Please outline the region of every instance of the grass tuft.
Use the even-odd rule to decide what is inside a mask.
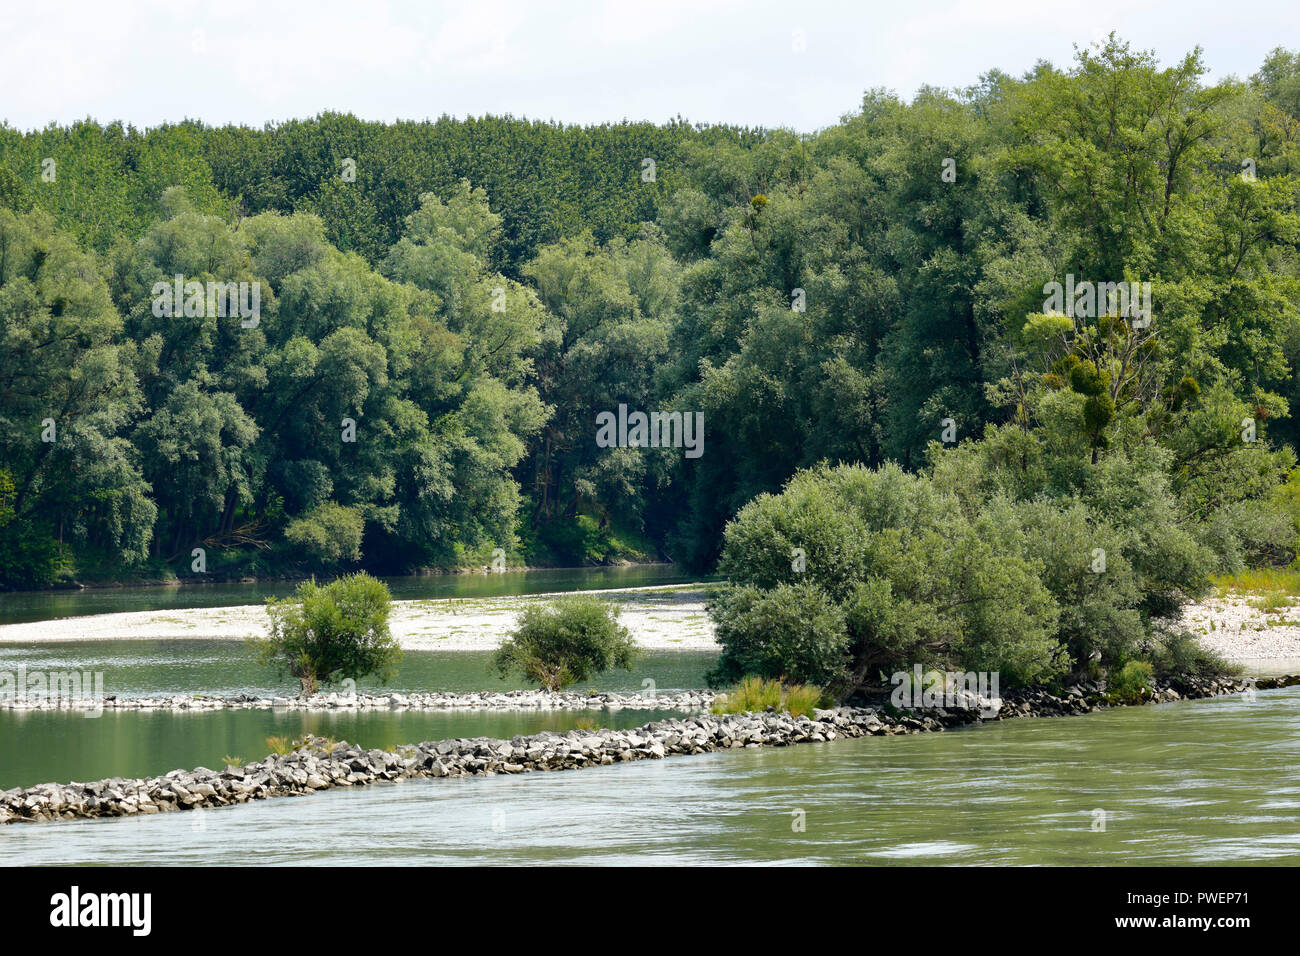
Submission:
[[[774,710],[786,710],[794,717],[811,715],[813,710],[821,705],[826,695],[822,689],[812,685],[802,684],[785,686],[780,681],[748,676],[730,690],[716,698],[711,711],[716,714],[728,714]]]
[[[1152,692],[1154,679],[1154,667],[1150,662],[1133,660],[1128,662],[1116,673],[1111,676],[1108,682],[1109,695],[1113,701],[1124,703],[1137,703]]]
[[[1291,568],[1261,568],[1247,570],[1233,574],[1216,575],[1212,580],[1219,591],[1219,596],[1234,592],[1264,593],[1271,592],[1300,597],[1300,570]]]
[[[1250,602],[1250,606],[1267,614],[1279,614],[1292,606],[1292,598],[1286,594],[1276,591],[1264,592],[1261,597]]]

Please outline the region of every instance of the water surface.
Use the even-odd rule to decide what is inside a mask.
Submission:
[[[90,614],[261,604],[268,597],[285,597],[295,592],[298,582],[186,584],[182,585],[0,593],[0,625],[57,619]],[[701,580],[672,565],[661,564],[603,568],[545,569],[496,573],[474,573],[392,577],[384,578],[395,600],[492,597],[581,590],[641,587],[686,583]]]
[[[961,731],[735,751],[566,772],[449,780],[407,781],[209,811],[121,820],[81,821],[0,828],[0,847],[9,863],[223,865],[486,864],[1290,864],[1300,864],[1300,689],[1259,693],[1253,704],[1238,697],[1124,709],[1073,718],[1025,719]],[[1094,829],[1095,810],[1105,811],[1105,831]],[[794,813],[802,813],[807,828],[797,833]]]
[[[131,639],[12,644],[0,643],[0,671],[13,673],[22,665],[29,671],[102,672],[104,693],[122,697],[169,696],[177,694],[279,696],[295,696],[299,683],[270,666],[259,665],[254,652],[244,642],[219,639],[155,640]],[[492,651],[433,651],[405,649],[395,676],[385,685],[372,678],[356,682],[362,693],[388,690],[402,692],[512,690],[530,686],[518,677],[503,679],[489,667]],[[646,650],[635,659],[632,670],[610,670],[591,681],[573,685],[573,689],[619,692],[672,691],[703,688],[705,674],[718,654],[714,651]]]
[[[54,712],[0,713],[0,790],[49,782],[92,781],[114,777],[139,778],[203,766],[218,770],[228,764],[261,761],[272,749],[268,737],[298,738],[306,733],[388,750],[404,744],[460,737],[487,737],[507,739],[520,734],[571,730],[590,720],[603,727],[630,728],[667,716],[681,716],[673,711],[593,710],[551,711],[334,711],[320,712],[249,710],[198,713],[176,712],[106,712],[101,718],[89,719]]]
[[[217,767],[228,755],[256,761],[268,754],[267,737],[313,733],[376,747],[458,736],[502,736],[573,728],[583,712],[520,713],[504,712],[305,712],[268,710],[148,713],[107,711],[95,718],[72,712],[0,710],[0,789],[52,781],[93,780],[114,776],[143,776],[202,765]],[[296,682],[258,664],[251,650],[241,642],[217,640],[157,641],[125,640],[0,646],[0,672],[17,673],[20,665],[31,671],[102,672],[105,694],[132,697],[186,695],[289,696],[296,692]],[[488,668],[491,652],[405,651],[398,673],[386,686],[369,679],[357,683],[361,693],[394,690],[401,692],[512,690],[529,686],[516,676],[505,680]],[[646,651],[630,671],[613,670],[571,689],[645,694],[670,693],[702,687],[716,652]],[[643,712],[626,711],[600,719],[607,726],[630,726],[654,719]]]

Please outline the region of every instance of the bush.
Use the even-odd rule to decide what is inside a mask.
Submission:
[[[1120,534],[1103,521],[1095,519],[1081,501],[1052,502],[1044,499],[1014,503],[1001,498],[987,505],[987,514],[1002,535],[1013,531],[1024,556],[1039,569],[1039,577],[1060,608],[1055,636],[1077,663],[1090,660],[1096,652],[1103,666],[1116,665],[1132,657],[1148,633],[1140,609],[1142,596],[1135,571],[1126,557]],[[1104,572],[1094,571],[1096,557],[1105,556]]]
[[[709,608],[716,625],[715,638],[724,651],[706,680],[713,687],[731,685],[749,674],[772,680],[823,685],[844,681],[848,660],[848,641],[843,613],[825,593],[811,583],[780,584],[768,592],[748,585],[723,589]]]
[[[1213,569],[1231,570],[1251,541],[1268,535],[1272,517],[1263,514],[1249,521],[1242,505],[1206,518],[1189,513],[1186,489],[1176,495],[1173,476],[1180,474],[1174,451],[1136,438],[1116,445],[1096,462],[1077,438],[1083,424],[1070,393],[1052,393],[1038,406],[1039,426],[1030,431],[1014,425],[988,427],[982,439],[931,453],[934,484],[960,498],[968,513],[989,515],[993,528],[1019,528],[1023,557],[1036,566],[1061,610],[1056,635],[1080,668],[1098,651],[1104,665],[1117,667],[1137,653],[1163,619],[1175,619],[1186,602],[1204,593]],[[1104,551],[1105,571],[1093,571],[1093,555]]]
[[[504,678],[515,672],[553,692],[615,667],[629,669],[636,654],[636,646],[630,634],[617,620],[619,610],[616,605],[587,595],[576,595],[557,599],[547,604],[530,604],[521,612],[515,629],[493,656],[491,666]]]
[[[383,683],[393,676],[402,651],[388,629],[391,597],[385,583],[363,573],[343,577],[321,588],[314,580],[302,583],[294,597],[266,602],[270,621],[268,638],[250,640],[262,664],[276,664],[300,681],[302,697],[312,696],[322,684],[374,675]]]
[[[1136,703],[1152,691],[1154,680],[1154,669],[1152,663],[1134,660],[1126,663],[1108,681],[1109,696],[1115,701],[1125,703]]]
[[[6,525],[0,517],[0,590],[47,587],[59,580],[71,569],[67,548],[63,547],[52,537],[33,527],[16,522]]]
[[[1300,467],[1291,470],[1285,483],[1280,485],[1273,491],[1270,502],[1274,509],[1286,517],[1288,524],[1288,534],[1283,540],[1274,540],[1277,545],[1283,546],[1291,552],[1293,556],[1300,552]]]
[[[744,519],[728,524],[719,571],[736,583],[767,589],[783,584],[812,583],[838,601],[847,597],[864,572],[863,544],[868,531],[855,511],[845,508],[842,499],[827,482],[795,477],[780,495],[761,495],[744,507]]]
[[[807,715],[811,715],[814,709],[831,705],[833,701],[825,691],[820,688],[809,685],[792,685],[784,689],[784,695],[783,708],[795,717]]]
[[[1202,646],[1194,634],[1182,629],[1172,629],[1157,633],[1144,655],[1152,664],[1156,673],[1164,677],[1184,675],[1199,677],[1218,677],[1231,676],[1241,672],[1241,666],[1232,663],[1217,653]]]
[[[784,685],[779,681],[765,679],[757,677],[748,677],[716,699],[711,709],[714,714],[728,714],[765,711],[769,709],[785,710],[795,717],[810,715],[814,709],[822,706],[827,694],[820,688],[804,684]]]
[[[937,490],[929,479],[905,474],[896,467],[841,466],[800,472],[778,496],[763,496],[747,505],[725,529],[722,565],[735,585],[710,607],[723,653],[709,681],[726,684],[748,675],[819,684],[841,699],[879,674],[918,663],[953,664],[1003,673],[1012,683],[1047,679],[1062,671],[1066,663],[1053,636],[1059,611],[1051,595],[1038,579],[1039,566],[1024,557],[1023,532],[999,527],[987,516],[971,521],[957,496]],[[805,549],[808,559],[803,573],[790,569],[787,554],[797,546]],[[782,576],[799,582],[770,584]]]
[[[1126,559],[1133,567],[1141,596],[1140,607],[1147,616],[1175,618],[1187,600],[1209,591],[1209,576],[1215,569],[1216,559],[1212,551],[1196,539],[1170,487],[1171,454],[1164,449],[1148,445],[1127,454],[1113,454],[1093,467],[1085,480],[1082,497],[1092,516],[1114,528]]]
[[[285,539],[296,551],[319,566],[326,567],[360,560],[364,523],[362,515],[357,510],[329,502],[314,507],[309,513],[290,522],[285,531]]]
[[[587,515],[576,515],[571,517],[562,517],[546,523],[537,528],[530,550],[530,561],[572,566],[582,566],[602,563],[609,557],[613,547],[608,529],[602,529],[596,519]]]
[[[715,714],[731,714],[749,712],[759,712],[779,708],[782,701],[782,683],[778,680],[771,680],[759,677],[747,677],[716,698],[710,710]]]
[[[1208,591],[1212,572],[1240,572],[1246,561],[1286,561],[1295,550],[1300,477],[1277,490],[1296,456],[1238,440],[1244,406],[1221,389],[1148,420],[1127,397],[1120,412],[1103,401],[1090,417],[1088,402],[1107,396],[1104,379],[1115,370],[1074,359],[1055,370],[1058,386],[1036,392],[1022,423],[986,427],[982,437],[948,448],[931,444],[929,471],[912,476],[897,467],[821,466],[796,473],[779,494],[755,497],[725,528],[720,567],[734,588],[711,607],[723,653],[710,679],[731,683],[745,675],[813,681],[843,698],[865,683],[912,665],[998,672],[1008,684],[1048,682],[1072,668],[1114,670],[1146,654],[1157,655],[1162,665],[1217,670],[1224,662],[1164,634],[1187,603]],[[1206,461],[1203,449],[1227,449]]]

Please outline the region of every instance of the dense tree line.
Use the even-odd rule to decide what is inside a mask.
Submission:
[[[1037,470],[997,501],[1084,500],[1108,468],[1161,488],[1160,505],[1217,564],[1294,555],[1295,366],[1300,358],[1300,55],[1278,49],[1249,80],[1208,83],[1198,52],[1168,67],[1112,38],[1062,69],[1043,63],[1021,78],[993,71],[968,90],[925,89],[909,103],[875,90],[843,121],[816,134],[629,122],[586,128],[505,118],[378,124],[336,114],[255,129],[185,122],[146,131],[88,122],[27,133],[0,126],[0,581],[14,587],[113,567],[126,574],[193,573],[194,548],[204,548],[207,571],[387,570],[488,561],[494,549],[537,563],[666,556],[706,569],[718,559],[727,523],[756,495],[778,492],[797,470],[841,463],[950,475],[933,442],[965,462],[999,454]],[[705,414],[705,452],[596,445],[595,416],[622,406]],[[157,309],[157,289],[178,277],[203,284],[257,284],[260,319]],[[1050,283],[1150,289],[1149,322],[1102,305],[1067,316],[1045,304]],[[1150,616],[1146,590],[1124,606]],[[997,495],[962,512],[972,522]]]

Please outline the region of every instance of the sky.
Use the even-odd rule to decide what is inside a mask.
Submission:
[[[0,119],[23,130],[90,117],[147,127],[188,118],[256,126],[333,109],[373,121],[495,114],[584,124],[627,119],[662,122],[672,118],[815,131],[856,110],[866,89],[885,87],[908,99],[920,86],[967,87],[991,67],[1019,76],[1041,58],[1063,67],[1072,61],[1075,48],[1103,39],[1110,31],[1170,63],[1200,45],[1212,79],[1249,76],[1274,46],[1300,47],[1300,3],[1290,0],[1227,3],[1198,0],[925,0],[805,0],[796,3],[771,0],[553,0],[528,4],[519,0],[314,0],[224,0],[218,5],[182,0],[48,0],[31,4],[0,0]]]

